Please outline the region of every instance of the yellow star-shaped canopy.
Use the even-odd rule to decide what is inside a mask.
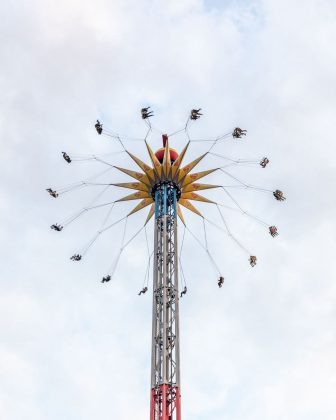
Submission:
[[[177,214],[184,225],[185,223],[181,208],[183,206],[201,217],[204,217],[190,201],[198,201],[216,204],[216,203],[194,192],[209,189],[220,187],[218,185],[204,184],[195,182],[220,168],[216,168],[199,172],[191,173],[194,168],[207,154],[207,152],[194,160],[187,165],[182,167],[182,162],[190,143],[189,141],[180,154],[169,147],[168,137],[163,135],[164,147],[154,153],[146,141],[147,150],[153,166],[148,165],[131,153],[127,151],[128,154],[143,171],[139,172],[119,167],[114,167],[117,169],[137,180],[137,182],[121,183],[114,183],[115,186],[136,190],[137,191],[116,201],[142,200],[129,214],[130,215],[150,205],[151,207],[147,218],[146,223],[150,220],[154,213],[154,194],[155,188],[159,183],[169,182],[173,183],[178,191],[177,200]]]

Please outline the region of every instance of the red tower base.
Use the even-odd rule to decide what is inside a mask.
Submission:
[[[181,420],[181,397],[179,388],[176,386],[172,386],[168,384],[163,384],[158,387],[158,389],[151,389],[151,403],[150,420]]]

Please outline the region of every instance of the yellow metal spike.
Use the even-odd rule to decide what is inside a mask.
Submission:
[[[135,161],[138,166],[142,169],[149,179],[149,181],[150,181],[154,182],[155,180],[154,170],[149,166],[141,160],[134,155],[127,151],[126,151],[131,158]]]
[[[185,227],[186,225],[183,215],[181,208],[181,207],[178,203],[177,206],[177,212],[178,216],[184,225]]]
[[[149,155],[154,167],[154,169],[159,180],[160,178],[161,180],[162,168],[161,164],[155,155],[153,151],[150,147],[147,142],[145,142]]]
[[[216,169],[212,169],[188,175],[187,174],[183,181],[181,186],[182,188],[206,176],[219,169],[220,168],[214,168]]]
[[[151,198],[146,198],[142,200],[128,215],[129,216],[142,209],[153,203],[153,199]]]
[[[155,204],[151,204],[153,205],[151,207],[145,223],[146,226],[147,224],[154,214],[155,208]]]
[[[217,203],[202,196],[193,192],[190,192],[186,193],[182,193],[181,198],[184,199],[198,201],[215,204],[217,204]]]
[[[116,200],[116,202],[126,201],[133,200],[148,198],[152,198],[151,197],[149,193],[150,192],[141,191],[139,191],[132,194],[126,196],[120,199]]]
[[[181,182],[186,175],[204,158],[207,154],[208,153],[205,153],[184,167],[180,169],[178,178],[178,182]]]
[[[170,174],[171,164],[169,148],[169,142],[167,138],[166,142],[164,154],[163,163],[162,165],[163,169],[164,178],[167,180]]]
[[[172,167],[172,177],[173,181],[176,176],[181,164],[185,154],[189,146],[190,142],[191,141],[189,141],[184,148],[181,153],[173,164]]]
[[[134,171],[114,166],[115,168],[128,175],[136,179],[142,183],[148,186],[152,186],[150,184],[150,182],[146,174],[141,173]]]
[[[209,189],[221,187],[218,185],[208,184],[192,183],[182,189],[182,191],[183,193],[197,191]]]
[[[131,189],[142,191],[150,192],[150,188],[144,184],[140,182],[133,182],[131,183],[119,183],[111,184],[118,187],[119,187]]]
[[[179,204],[183,206],[196,214],[203,218],[202,214],[195,208],[191,202],[185,199],[180,199],[179,202]]]

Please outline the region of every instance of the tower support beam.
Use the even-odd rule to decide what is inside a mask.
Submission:
[[[151,405],[150,420],[181,420],[180,370],[179,327],[179,302],[178,269],[177,227],[176,214],[176,188],[171,182],[165,182],[158,185],[155,192],[154,268],[153,277],[153,311],[152,336],[151,396]]]

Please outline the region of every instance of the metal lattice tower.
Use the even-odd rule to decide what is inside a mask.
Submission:
[[[176,212],[177,187],[171,182],[159,183],[155,192],[155,220],[154,243],[153,298],[152,351],[151,382],[151,403],[150,420],[181,420],[180,369],[179,332],[179,302],[178,269],[177,230]]]

